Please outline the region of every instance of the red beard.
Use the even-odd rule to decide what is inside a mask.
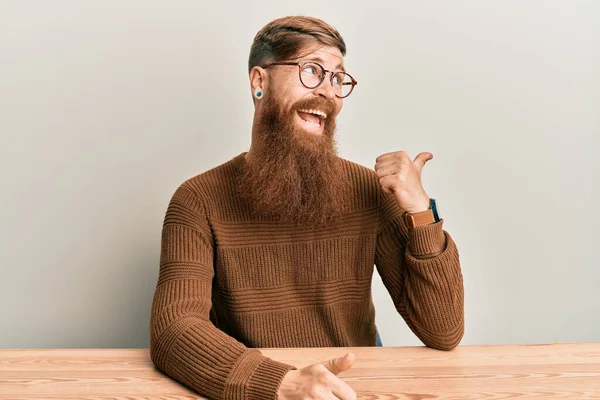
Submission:
[[[298,101],[287,111],[283,110],[272,96],[265,96],[263,100],[264,111],[259,123],[250,161],[245,163],[240,176],[240,192],[247,200],[256,214],[272,217],[280,221],[298,224],[322,224],[342,214],[346,206],[349,183],[343,169],[342,160],[338,157],[335,139],[335,119],[331,116],[336,108],[332,102],[321,98]],[[321,134],[312,133],[304,129],[296,122],[298,109],[312,109],[324,110],[329,117],[325,119]]]

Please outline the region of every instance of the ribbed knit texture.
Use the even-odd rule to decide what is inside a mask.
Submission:
[[[462,338],[464,326],[463,283],[457,248],[449,234],[442,229],[443,221],[411,229],[406,226],[394,197],[381,191],[374,171],[346,160],[343,165],[351,183],[348,195],[350,207],[347,213],[330,224],[318,227],[297,227],[264,217],[252,216],[249,206],[240,197],[236,178],[246,162],[243,152],[228,162],[185,181],[174,193],[167,210],[163,226],[159,276],[151,311],[151,357],[155,366],[171,377],[211,399],[276,399],[278,387],[286,373],[295,367],[264,357],[257,348],[292,347],[374,346],[376,342],[375,312],[371,296],[371,281],[375,265],[398,311],[410,328],[427,346],[447,350],[454,348]]]

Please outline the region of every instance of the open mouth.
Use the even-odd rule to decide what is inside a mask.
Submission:
[[[301,109],[297,111],[298,115],[302,121],[302,124],[307,128],[313,130],[320,130],[324,125],[325,119],[327,118],[327,114],[321,110],[313,109]]]

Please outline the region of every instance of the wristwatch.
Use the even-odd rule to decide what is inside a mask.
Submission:
[[[412,214],[407,212],[405,214],[405,220],[407,224],[410,228],[414,228],[418,226],[434,223],[440,221],[439,213],[436,201],[432,198],[430,198],[430,206],[428,210],[421,212]]]

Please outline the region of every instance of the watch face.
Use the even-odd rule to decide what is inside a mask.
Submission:
[[[432,198],[430,198],[430,208],[432,209],[436,222],[437,222],[440,220],[439,211],[436,200]]]

